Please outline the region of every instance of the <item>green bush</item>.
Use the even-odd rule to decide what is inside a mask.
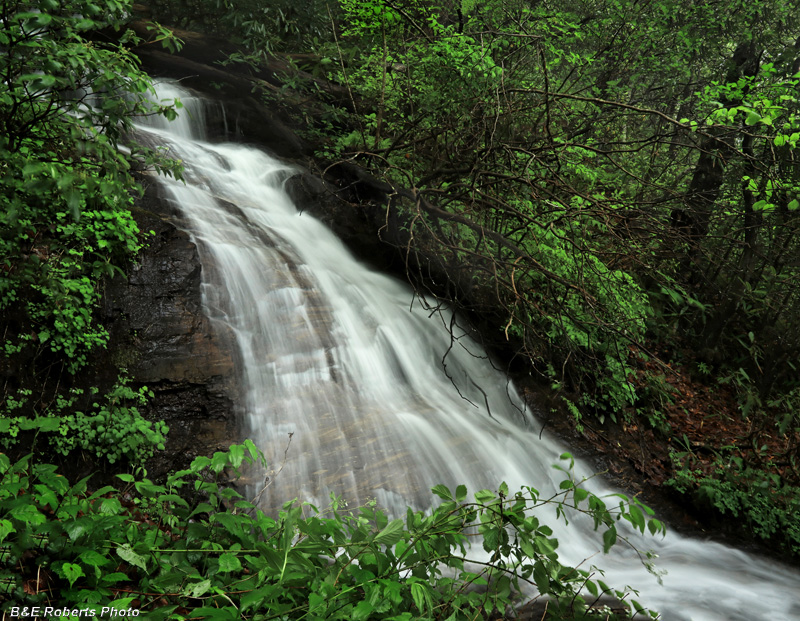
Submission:
[[[565,619],[582,614],[603,595],[622,598],[626,595],[598,580],[595,568],[573,568],[560,564],[552,530],[538,519],[535,509],[555,504],[561,517],[569,507],[591,515],[607,550],[618,540],[617,522],[624,518],[640,531],[663,532],[663,527],[644,506],[620,496],[618,507],[609,509],[566,470],[560,492],[547,499],[530,487],[511,495],[504,483],[497,493],[482,489],[470,500],[463,485],[452,491],[440,485],[432,490],[443,502],[429,513],[409,509],[404,519],[390,519],[373,503],[350,512],[336,498],[326,511],[290,500],[274,518],[217,481],[225,471],[263,458],[249,440],[213,457],[197,457],[189,469],[174,473],[163,486],[129,475],[118,475],[128,486],[121,492],[108,486],[89,494],[86,478],[71,486],[53,467],[26,458],[13,465],[0,453],[0,561],[0,592],[9,599],[0,609],[53,605],[100,611],[106,606],[146,610],[148,619],[393,619],[475,619],[502,612],[519,602],[520,589],[529,585],[548,597],[550,618]],[[627,600],[634,611],[645,611],[637,602]],[[480,543],[488,558],[476,553]]]
[[[133,165],[153,166],[164,172],[175,172],[175,165],[147,150],[130,145],[131,155],[125,156],[117,149],[134,116],[159,113],[174,116],[172,107],[152,104],[148,96],[154,87],[134,56],[123,44],[90,42],[87,37],[99,29],[120,30],[129,16],[130,1],[110,0],[102,8],[82,0],[59,1],[41,0],[35,3],[7,2],[0,7],[0,40],[4,52],[0,58],[0,73],[8,77],[0,83],[0,301],[0,314],[13,318],[4,329],[4,349],[7,356],[23,352],[36,359],[48,351],[61,357],[68,372],[74,373],[87,364],[89,351],[108,342],[108,333],[93,321],[93,312],[99,302],[103,277],[117,274],[140,248],[140,233],[129,211],[135,194],[141,191],[131,172]],[[121,41],[136,43],[132,33],[121,34]],[[169,36],[161,32],[164,43],[170,44]],[[93,103],[88,94],[98,96]]]
[[[0,417],[0,446],[7,449],[17,443],[21,431],[32,431],[42,435],[49,447],[57,453],[66,456],[75,449],[81,449],[113,464],[123,458],[132,464],[141,464],[153,455],[155,450],[163,450],[169,428],[163,421],[153,423],[143,418],[137,406],[144,406],[152,393],[145,386],[135,391],[127,385],[127,379],[122,375],[116,384],[105,396],[105,401],[92,403],[89,412],[74,411],[74,401],[84,393],[81,389],[73,389],[71,398],[58,397],[55,407],[34,418],[7,415],[14,409],[9,406],[20,406],[20,401],[12,399],[10,404],[5,402],[4,416]]]
[[[758,469],[746,466],[740,458],[724,460],[721,456],[715,461],[713,471],[706,474],[687,463],[682,464],[675,456],[678,465],[674,477],[666,482],[682,494],[690,494],[700,506],[711,506],[723,516],[731,516],[736,519],[735,523],[743,532],[752,533],[758,539],[773,544],[795,557],[800,557],[800,489],[783,481],[779,474],[766,468]]]
[[[125,400],[136,402],[145,393],[136,394],[120,382],[109,391],[106,403],[83,407],[69,387],[90,385],[94,380],[76,376],[93,373],[88,364],[98,349],[106,347],[110,335],[95,317],[107,278],[122,274],[142,245],[144,236],[129,210],[141,189],[132,171],[149,167],[166,174],[178,174],[179,167],[156,152],[129,143],[133,117],[150,114],[176,115],[173,106],[152,103],[153,85],[129,47],[141,41],[123,28],[131,13],[131,0],[107,0],[101,7],[87,0],[13,0],[0,5],[0,116],[0,332],[3,338],[1,366],[6,379],[0,399],[0,446],[11,446],[21,431],[44,432],[56,451],[65,455],[70,448],[82,448],[114,462],[122,457],[142,460],[163,444],[164,424],[150,425]],[[153,25],[157,40],[174,48],[172,35]],[[118,40],[105,36],[117,30]]]

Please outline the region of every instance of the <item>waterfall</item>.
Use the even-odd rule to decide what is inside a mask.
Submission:
[[[169,155],[184,161],[186,183],[161,179],[163,193],[181,215],[181,222],[197,244],[204,265],[203,290],[206,313],[234,334],[238,350],[245,432],[264,451],[275,471],[262,501],[273,507],[295,497],[325,507],[332,492],[355,504],[374,499],[391,513],[402,513],[408,505],[424,509],[432,503],[431,486],[466,484],[472,492],[507,482],[512,490],[528,484],[548,497],[563,477],[551,467],[568,448],[547,434],[507,380],[445,310],[433,314],[424,309],[404,283],[375,272],[356,261],[324,225],[296,210],[283,188],[283,182],[296,171],[259,150],[237,144],[212,144],[203,140],[203,100],[171,83],[158,85],[161,98],[179,97],[185,106],[176,122],[154,121],[140,129],[152,141],[169,147]],[[667,534],[665,538],[636,539],[636,546],[657,552],[656,568],[667,571],[662,584],[642,567],[635,554],[618,546],[608,555],[595,555],[603,547],[590,525],[577,520],[557,531],[561,562],[575,565],[587,558],[606,571],[605,581],[618,588],[629,585],[638,590],[641,603],[661,612],[665,621],[701,620],[740,621],[800,619],[800,574],[793,569],[720,544]],[[585,486],[600,496],[614,492],[595,478]],[[588,476],[592,471],[578,463],[579,476]]]

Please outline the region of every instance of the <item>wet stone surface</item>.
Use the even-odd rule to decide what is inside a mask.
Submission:
[[[103,319],[112,337],[113,362],[126,369],[135,388],[144,384],[155,393],[144,414],[151,420],[164,420],[170,427],[166,448],[148,463],[149,477],[158,478],[173,470],[185,467],[196,456],[210,454],[227,446],[238,439],[235,404],[233,399],[235,363],[233,349],[222,327],[212,326],[202,311],[201,275],[202,271],[197,250],[188,235],[176,227],[154,188],[150,188],[134,214],[142,232],[154,231],[149,236],[136,264],[130,268],[127,282],[119,278],[108,284],[104,301]]]

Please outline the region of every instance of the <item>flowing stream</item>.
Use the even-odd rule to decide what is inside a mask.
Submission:
[[[283,182],[296,171],[255,148],[234,144],[214,144],[204,141],[204,101],[170,82],[158,85],[160,98],[179,97],[185,106],[176,122],[154,120],[140,129],[147,141],[168,146],[170,155],[184,161],[186,184],[162,178],[163,193],[181,214],[181,222],[197,243],[204,266],[204,301],[207,314],[234,334],[238,350],[245,431],[264,451],[276,472],[261,502],[274,506],[296,497],[324,508],[332,491],[355,505],[373,498],[390,512],[402,514],[408,505],[426,509],[432,502],[431,486],[465,484],[472,492],[507,482],[512,490],[531,485],[548,498],[564,476],[551,467],[568,448],[541,431],[534,412],[527,411],[514,388],[466,334],[448,332],[452,317],[447,312],[427,313],[404,283],[372,271],[355,260],[324,224],[298,212],[283,189]],[[556,531],[562,563],[577,564],[585,560],[606,570],[605,581],[618,588],[629,585],[640,591],[639,602],[661,612],[665,621],[701,620],[740,621],[800,619],[800,575],[796,570],[719,544],[677,536],[636,539],[637,547],[657,552],[656,568],[667,571],[662,583],[644,569],[633,552],[619,545],[603,556],[599,535],[580,519]],[[600,496],[614,492],[595,478],[585,486]],[[576,467],[582,477],[591,474],[580,462]]]

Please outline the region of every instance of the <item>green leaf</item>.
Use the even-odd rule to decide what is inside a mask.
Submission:
[[[75,541],[87,531],[87,527],[86,520],[80,519],[73,522],[64,522],[64,530],[71,541]]]
[[[759,122],[762,118],[760,114],[753,110],[747,110],[747,115],[745,120],[745,124],[749,126],[754,125]]]
[[[102,584],[114,584],[120,582],[126,582],[130,580],[126,573],[119,572],[111,572],[113,573],[103,575],[100,580]]]
[[[555,555],[555,544],[556,540],[541,536],[538,536],[534,538],[534,543],[540,554],[553,558]]]
[[[96,567],[101,567],[109,563],[109,559],[105,556],[93,550],[89,550],[82,552],[79,556],[80,560],[88,565]]]
[[[190,465],[190,471],[193,473],[197,473],[204,469],[211,463],[211,459],[206,456],[201,455],[195,458]]]
[[[0,522],[0,542],[6,539],[8,535],[16,531],[12,524],[9,520],[3,519]]]
[[[434,486],[431,490],[435,495],[445,500],[453,500],[452,495],[449,489],[445,485],[439,484]]]
[[[28,504],[13,508],[9,513],[11,517],[30,524],[39,525],[46,523],[46,517],[37,510],[35,506]]]
[[[210,465],[210,469],[216,474],[221,473],[224,468],[229,464],[229,456],[227,453],[219,452],[215,452],[211,460]]]
[[[633,497],[633,502],[644,511],[645,514],[649,516],[653,516],[655,515],[655,511],[653,509],[646,505],[642,503],[637,499]]]
[[[654,535],[660,532],[664,532],[665,530],[663,523],[656,519],[653,519],[648,522],[648,529],[650,533]]]
[[[244,612],[248,609],[260,606],[271,597],[273,593],[280,588],[278,585],[270,584],[259,588],[252,592],[245,594],[240,601],[241,612]]]
[[[613,526],[603,533],[604,553],[608,553],[612,546],[616,543],[617,537],[617,533],[616,528]]]
[[[366,601],[360,601],[353,610],[350,617],[354,621],[366,621],[370,618],[372,613],[375,609],[375,606]],[[412,593],[413,591],[413,585],[412,586]]]
[[[245,439],[243,445],[247,450],[250,456],[254,461],[258,461],[259,457],[261,456],[261,452],[259,450],[255,445],[250,439]],[[152,234],[154,235],[154,231]]]
[[[547,594],[551,592],[549,574],[543,561],[537,561],[534,566],[533,578],[538,590],[542,594]]]
[[[116,550],[118,556],[130,564],[140,568],[145,571],[147,571],[146,562],[146,558],[134,552],[130,545],[126,543],[126,544],[117,547]]]
[[[63,575],[69,582],[71,587],[73,586],[77,579],[85,575],[82,569],[79,565],[68,563],[64,563],[61,567],[61,571]]]
[[[427,604],[431,603],[431,596],[428,592],[425,583],[415,582],[411,586],[411,594],[415,604],[419,611],[424,614],[427,612],[428,608]]]
[[[118,498],[113,497],[111,498],[105,498],[101,500],[99,509],[101,514],[108,515],[118,515],[122,512],[122,507],[121,503]]]
[[[46,417],[38,416],[34,420],[34,428],[35,428],[42,432],[53,432],[58,430],[62,422],[61,418],[56,416],[50,416]]]
[[[245,451],[245,447],[242,445],[234,444],[229,447],[231,465],[235,468],[238,468],[241,464],[244,458]]]
[[[402,519],[395,519],[390,522],[382,531],[375,536],[374,543],[381,545],[392,546],[402,538],[404,531],[404,524]]]
[[[573,492],[573,495],[577,504],[585,500],[589,496],[589,492],[582,488],[576,487]]]
[[[214,509],[209,503],[205,502],[201,502],[194,509],[189,516],[189,519],[197,515],[205,513],[213,513]]]
[[[645,529],[645,519],[644,515],[638,506],[632,505],[629,509],[629,514],[631,523],[639,530],[643,533]]]
[[[484,490],[480,490],[475,493],[475,500],[480,504],[486,504],[496,499],[495,493],[489,490],[485,489]]]
[[[211,586],[211,580],[207,578],[206,580],[188,585],[183,591],[184,595],[189,597],[198,598],[202,596],[210,590]]]
[[[522,538],[519,542],[520,548],[525,555],[530,558],[536,558],[537,554],[531,541],[527,538]]]
[[[219,558],[219,572],[231,572],[240,571],[242,567],[241,563],[236,555],[232,554],[222,554]]]
[[[240,515],[222,511],[213,513],[212,521],[221,524],[225,529],[228,532],[235,536],[239,535],[247,524],[247,517]]]
[[[485,525],[480,527],[480,531],[483,536],[483,546],[485,551],[490,553],[496,551],[499,545],[500,536],[499,533],[499,528],[495,526]]]

